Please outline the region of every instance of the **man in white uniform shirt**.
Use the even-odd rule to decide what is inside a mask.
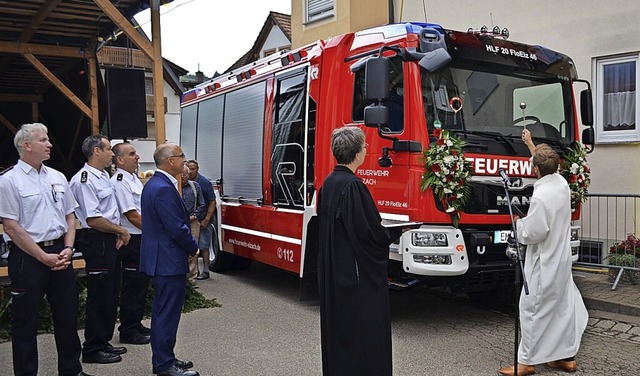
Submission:
[[[23,124],[13,140],[20,157],[15,166],[4,171],[0,179],[0,215],[4,228],[4,237],[9,246],[9,275],[11,279],[13,372],[17,375],[38,375],[37,335],[40,306],[45,294],[51,307],[58,358],[58,374],[63,375],[84,375],[80,361],[81,348],[77,330],[78,294],[76,280],[71,261],[74,252],[75,230],[75,218],[72,212],[77,205],[64,175],[42,163],[49,159],[52,145],[49,141],[47,128],[42,123]]]
[[[117,250],[130,241],[130,233],[120,225],[120,214],[116,200],[115,190],[105,169],[111,165],[113,156],[109,140],[101,135],[90,135],[82,142],[82,151],[88,161],[71,179],[70,187],[79,205],[74,211],[82,227],[78,242],[85,259],[87,278],[87,296],[85,322],[85,339],[82,352],[82,361],[86,363],[112,363],[121,361],[120,355],[128,351],[123,347],[114,347],[108,342],[112,339],[116,318],[120,273],[116,265]]]
[[[518,376],[535,374],[535,365],[545,363],[548,367],[560,369],[566,372],[575,372],[577,368],[575,358],[580,346],[582,335],[588,322],[588,313],[573,279],[571,268],[570,225],[571,217],[570,190],[565,179],[557,173],[559,161],[559,155],[547,145],[541,144],[533,149],[533,172],[539,180],[535,182],[529,210],[525,218],[515,217],[518,240],[527,246],[525,257],[524,272],[529,288],[529,295],[521,294],[519,306],[520,322],[522,334],[518,352]],[[497,370],[501,375],[513,375],[515,371],[513,366]],[[529,145],[530,135],[527,131],[522,133],[524,142]]]
[[[116,169],[111,181],[115,188],[116,198],[121,216],[120,223],[131,235],[129,243],[121,248],[117,254],[117,267],[121,269],[122,281],[120,292],[119,312],[120,322],[119,330],[121,343],[138,344],[147,344],[150,340],[150,329],[144,326],[141,322],[143,318],[145,302],[149,278],[146,274],[139,272],[141,231],[142,226],[141,221],[140,201],[143,185],[136,175],[139,157],[134,147],[127,143],[120,143],[113,146],[114,162]]]

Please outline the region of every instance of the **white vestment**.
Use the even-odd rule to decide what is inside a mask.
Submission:
[[[534,365],[571,357],[577,354],[583,333],[588,321],[588,314],[580,293],[573,280],[571,269],[570,226],[571,217],[570,198],[570,190],[565,178],[555,173],[543,177],[535,183],[529,211],[526,217],[517,222],[517,235],[520,242],[527,245],[524,270],[529,289],[529,296],[522,291],[519,305],[521,329],[522,334],[518,354],[518,363],[523,364]]]

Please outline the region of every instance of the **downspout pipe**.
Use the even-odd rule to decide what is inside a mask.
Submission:
[[[389,15],[388,23],[391,24],[395,22],[394,7],[393,0],[388,0],[388,17]]]

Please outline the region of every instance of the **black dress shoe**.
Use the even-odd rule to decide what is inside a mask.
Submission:
[[[175,366],[184,369],[188,369],[193,367],[193,362],[191,361],[184,361],[176,359],[175,364]]]
[[[120,362],[122,359],[119,354],[110,353],[103,351],[99,351],[95,353],[88,355],[82,355],[82,363],[95,363],[104,364]]]
[[[150,335],[148,335],[142,334],[138,332],[134,332],[130,334],[120,334],[120,343],[122,343],[138,345],[148,344],[150,341]]]
[[[174,365],[174,366],[162,371],[158,372],[158,376],[199,376],[199,372],[189,370],[185,370]]]
[[[76,376],[93,376],[82,371]]]
[[[110,344],[107,344],[107,345],[102,351],[113,354],[119,354],[117,355],[123,354],[127,352],[127,349],[124,347],[115,347]]]
[[[138,332],[144,335],[150,335],[151,333],[151,329],[141,324],[136,328],[137,332]]]
[[[188,369],[193,367],[193,362],[191,361],[184,361],[176,359],[174,364],[175,366],[184,370]],[[155,365],[154,366],[153,364],[152,369],[153,374],[157,374],[157,371]]]

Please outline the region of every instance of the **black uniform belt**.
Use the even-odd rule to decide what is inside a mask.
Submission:
[[[60,237],[60,238],[52,240],[48,240],[36,243],[38,246],[42,248],[49,247],[56,245],[63,242],[64,238],[65,237]],[[12,243],[14,242],[9,241],[8,244],[10,246],[14,246],[16,245]]]

